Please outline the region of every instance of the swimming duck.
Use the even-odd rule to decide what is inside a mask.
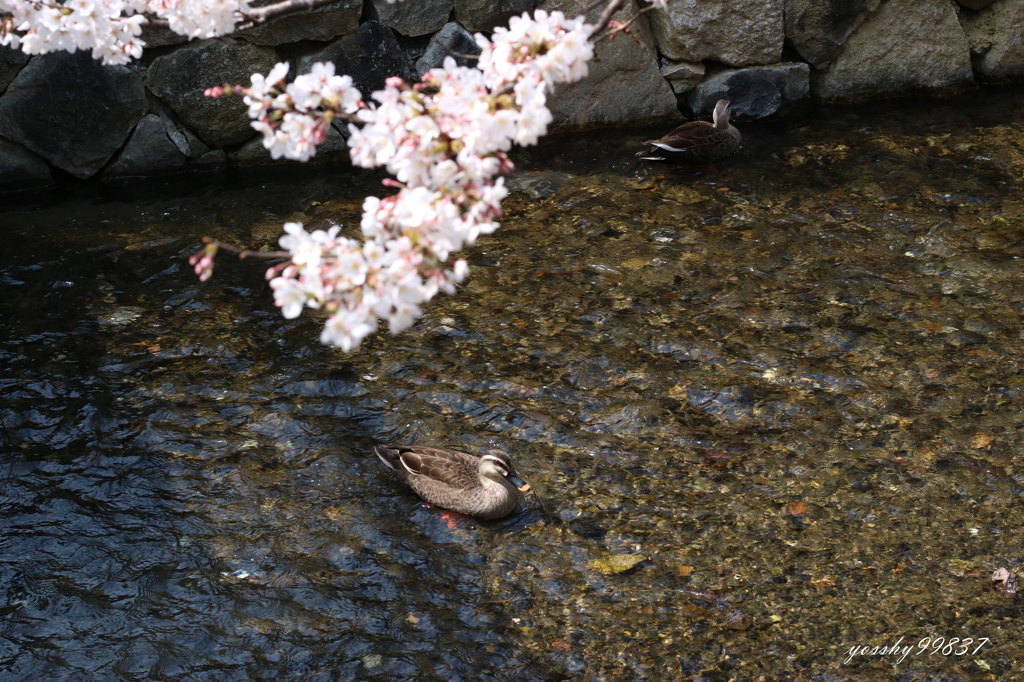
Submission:
[[[509,515],[521,499],[521,492],[530,491],[530,485],[522,480],[515,470],[507,453],[497,449],[484,450],[479,457],[459,451],[432,447],[388,445],[374,445],[375,453],[400,479],[404,481],[424,500],[439,507],[482,519],[496,519]]]
[[[713,114],[713,123],[702,121],[693,121],[682,124],[661,138],[643,142],[644,145],[652,145],[648,151],[637,152],[637,156],[647,160],[703,160],[720,158],[734,154],[738,150],[741,140],[741,134],[729,121],[731,114],[731,102],[723,99],[717,102]]]

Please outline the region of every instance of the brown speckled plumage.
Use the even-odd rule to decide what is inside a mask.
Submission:
[[[483,519],[496,519],[510,514],[521,499],[520,491],[525,492],[531,488],[517,474],[507,453],[494,449],[483,451],[480,457],[454,450],[420,446],[374,445],[375,453],[400,479],[404,481],[424,500],[440,507]]]
[[[731,155],[738,151],[742,137],[738,130],[728,121],[731,115],[731,103],[727,100],[718,100],[713,115],[714,124],[703,121],[693,121],[685,123],[661,138],[643,142],[644,146],[649,144],[651,149],[637,153],[638,157],[648,160],[711,160]]]

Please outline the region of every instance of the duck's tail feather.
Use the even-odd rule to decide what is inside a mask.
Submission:
[[[374,451],[384,464],[393,470],[397,470],[400,457],[398,451],[388,446],[380,444],[374,445]]]

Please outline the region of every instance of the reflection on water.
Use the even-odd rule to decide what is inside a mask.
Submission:
[[[274,308],[259,265],[222,259],[212,283],[199,284],[184,261],[205,234],[253,247],[273,243],[285,220],[357,226],[362,195],[377,186],[374,177],[328,171],[138,189],[91,188],[38,204],[10,205],[2,215],[2,470],[0,678],[7,679],[267,680],[522,679],[877,679],[878,669],[958,680],[1023,676],[1017,608],[988,586],[992,569],[1021,570],[1022,536],[1017,529],[1024,474],[1015,457],[1024,439],[1022,348],[1022,93],[987,92],[968,100],[828,111],[807,121],[744,126],[745,156],[711,168],[638,162],[631,153],[656,130],[604,131],[558,139],[521,155],[502,231],[471,249],[472,279],[457,296],[435,300],[418,326],[398,337],[378,336],[350,355],[319,346],[317,319],[283,320]],[[506,448],[538,494],[519,515],[481,524],[425,507],[388,475],[371,451],[375,441]],[[927,636],[990,641],[969,654],[846,657],[851,646],[913,644]]]

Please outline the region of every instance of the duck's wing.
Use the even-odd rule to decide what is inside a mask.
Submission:
[[[691,155],[698,155],[722,140],[723,132],[707,122],[696,121],[682,125],[660,139],[646,143],[668,152]]]
[[[660,138],[644,141],[643,144],[648,145],[662,146],[667,144],[671,145],[685,139],[695,131],[704,128],[709,127],[713,129],[713,125],[704,121],[691,121],[682,124]]]
[[[690,121],[679,126],[661,138],[646,141],[642,144],[650,145],[650,149],[635,154],[639,157],[648,160],[665,160],[669,158],[700,158],[709,154],[718,146],[713,142],[722,132],[710,123],[703,121]]]
[[[453,450],[421,446],[389,446],[399,452],[398,461],[407,476],[418,476],[440,482],[455,488],[471,488],[480,486],[478,470],[479,462],[478,458],[470,454]]]

